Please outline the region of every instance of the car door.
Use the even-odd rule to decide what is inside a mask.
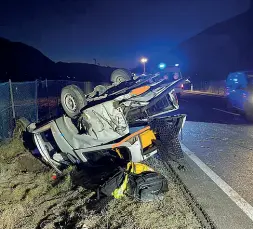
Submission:
[[[228,101],[231,106],[236,107],[237,101],[236,102],[237,98],[236,92],[237,84],[237,80],[236,73],[230,73],[228,77],[226,83],[226,93]]]
[[[244,110],[244,105],[247,98],[247,94],[246,87],[242,86],[244,85],[239,85],[238,89],[236,91],[236,108],[241,109],[239,110]]]
[[[244,73],[238,73],[234,79],[235,85],[234,101],[234,105],[237,109],[244,110],[244,105],[247,98],[247,81]]]

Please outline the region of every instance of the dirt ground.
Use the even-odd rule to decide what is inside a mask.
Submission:
[[[114,229],[118,228],[135,229],[165,229],[176,228],[180,229],[187,228],[192,229],[201,228],[194,214],[188,206],[186,201],[177,186],[169,179],[169,190],[166,194],[163,200],[157,200],[151,203],[140,203],[128,198],[124,198],[120,200],[113,200],[100,212],[92,210],[87,206],[92,205],[91,199],[94,194],[94,192],[75,182],[72,175],[75,171],[75,168],[71,167],[64,172],[65,176],[56,180],[52,179],[53,171],[37,159],[29,152],[25,149],[21,140],[19,131],[10,142],[0,145],[0,229],[59,229],[71,228],[84,229],[98,228],[99,229]]]

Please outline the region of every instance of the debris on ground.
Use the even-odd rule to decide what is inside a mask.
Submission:
[[[119,200],[114,199],[100,212],[89,208],[95,193],[92,189],[88,189],[83,186],[80,177],[78,185],[73,174],[81,174],[75,172],[76,167],[69,167],[64,171],[64,175],[60,177],[52,170],[26,150],[20,137],[20,134],[16,134],[10,142],[0,145],[0,228],[11,229],[45,229],[72,228],[89,229],[94,228],[105,229],[109,228],[114,229],[118,228],[137,229],[154,229],[159,228],[163,229],[176,228],[201,228],[199,222],[187,203],[179,189],[167,175],[169,182],[169,190],[163,199],[148,203],[140,203],[128,198],[124,198]],[[82,173],[82,178],[85,177]]]

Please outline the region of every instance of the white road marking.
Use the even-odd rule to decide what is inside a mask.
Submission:
[[[217,186],[222,189],[223,192],[227,194],[227,196],[244,212],[253,222],[253,207],[244,199],[223,180],[213,171],[203,162],[192,152],[185,146],[182,143],[182,148],[187,156],[197,165],[198,165],[201,170],[210,178],[214,181]]]
[[[240,114],[235,113],[224,110],[216,108],[211,108],[214,110],[215,110],[229,114],[237,116],[240,116]]]

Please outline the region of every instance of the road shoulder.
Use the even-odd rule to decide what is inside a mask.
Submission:
[[[221,228],[240,229],[242,228],[247,229],[253,229],[253,223],[249,217],[228,197],[228,195],[223,192],[197,165],[187,154],[185,154],[184,165],[186,170],[178,170],[178,164],[172,162],[171,165],[175,171],[192,194],[193,196],[203,209],[213,221],[217,228]],[[182,147],[185,152],[188,150],[183,144]]]

